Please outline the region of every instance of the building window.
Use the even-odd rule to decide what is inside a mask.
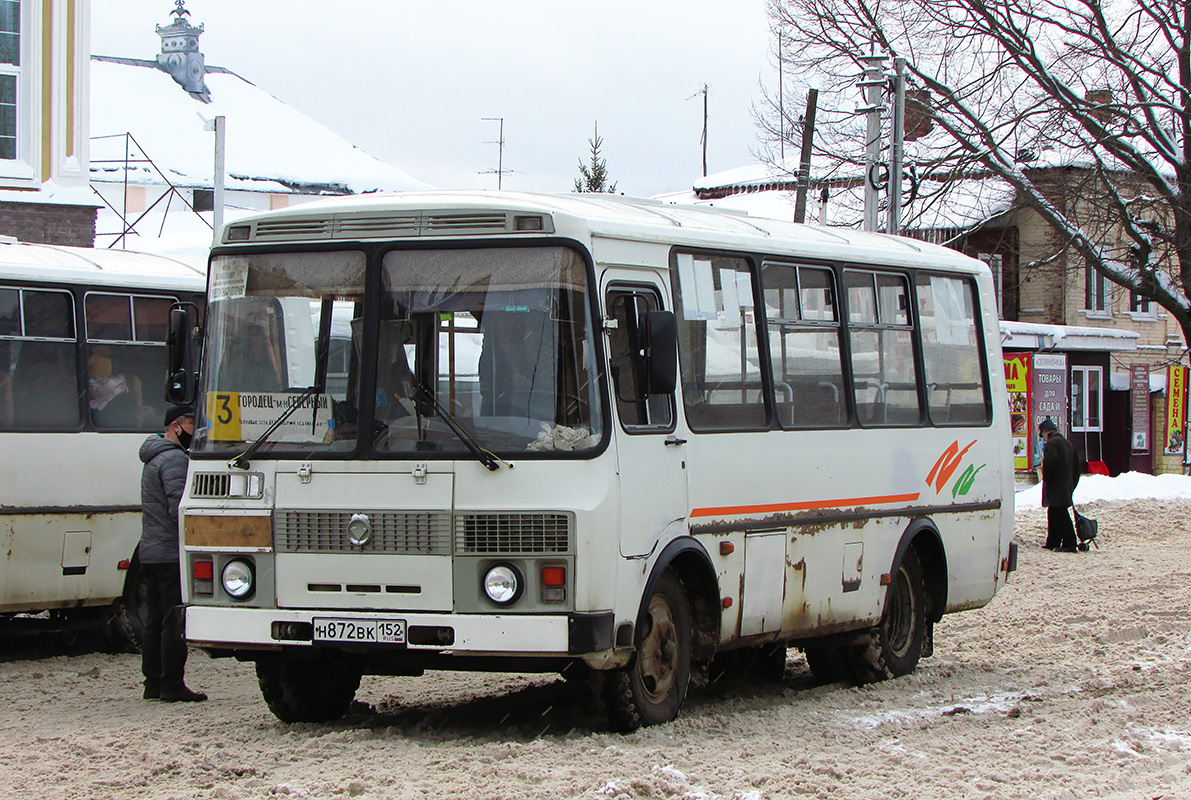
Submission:
[[[1106,315],[1110,312],[1109,301],[1108,280],[1088,262],[1085,266],[1085,308],[1088,312]]]
[[[1130,312],[1136,315],[1143,316],[1154,316],[1154,302],[1135,292],[1130,292]]]
[[[0,159],[13,160],[17,159],[18,92],[21,73],[21,61],[20,0],[0,0]]]
[[[1072,366],[1071,371],[1071,431],[1076,432],[1099,432],[1103,430],[1102,381],[1103,372],[1101,367],[1083,366]]]

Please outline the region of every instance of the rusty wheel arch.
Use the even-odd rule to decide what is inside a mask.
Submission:
[[[679,579],[689,602],[693,625],[692,648],[692,660],[700,662],[709,662],[714,654],[719,640],[720,600],[718,584],[712,562],[702,545],[692,537],[681,537],[670,542],[662,551],[655,562],[643,593],[642,610],[639,614],[638,625],[646,602],[660,576],[668,569],[672,569]]]
[[[932,622],[939,622],[946,607],[948,588],[946,551],[937,527],[929,517],[913,519],[903,532],[890,567],[890,573],[895,572],[908,549],[913,548],[923,569],[928,600],[927,617]]]

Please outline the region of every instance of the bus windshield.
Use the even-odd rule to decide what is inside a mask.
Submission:
[[[381,259],[379,315],[374,329],[364,319],[365,254],[356,251],[255,254],[216,257],[213,261],[202,378],[205,391],[193,451],[230,453],[256,440],[295,403],[300,404],[256,452],[257,459],[275,453],[354,451],[359,443],[374,455],[472,458],[478,449],[507,454],[543,451],[582,451],[597,447],[603,434],[585,264],[578,252],[560,247],[390,251]],[[375,368],[375,390],[361,398],[361,371]],[[373,422],[361,438],[359,421],[368,416]],[[365,332],[373,330],[375,341],[365,342]]]

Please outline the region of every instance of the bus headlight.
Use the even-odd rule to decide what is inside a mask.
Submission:
[[[520,595],[524,586],[524,582],[518,570],[509,564],[499,564],[490,568],[484,576],[483,586],[486,596],[495,603],[502,605],[508,605],[515,601]]]
[[[224,591],[233,598],[242,599],[249,596],[253,591],[253,572],[251,566],[244,561],[236,559],[228,562],[223,568],[221,577]]]

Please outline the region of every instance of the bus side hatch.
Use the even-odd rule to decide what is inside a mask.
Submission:
[[[89,564],[92,535],[90,531],[69,531],[64,534],[64,540],[62,558],[62,575],[84,575]]]

